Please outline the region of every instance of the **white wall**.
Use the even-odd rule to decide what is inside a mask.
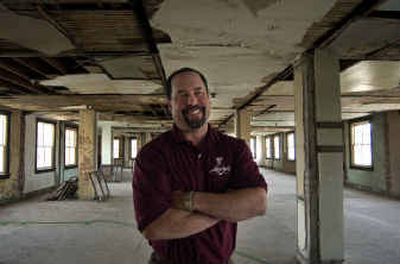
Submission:
[[[23,192],[24,194],[43,189],[50,187],[55,186],[55,179],[57,175],[57,171],[46,172],[42,173],[35,173],[35,169],[36,133],[36,115],[27,115],[25,118],[26,125],[25,140],[25,152],[24,156],[25,166],[25,180]],[[58,164],[58,144],[56,144],[56,159],[55,164]],[[56,124],[56,135],[58,135],[59,126]],[[58,142],[58,138],[56,138],[56,142]]]

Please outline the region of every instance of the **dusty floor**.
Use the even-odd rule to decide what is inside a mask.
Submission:
[[[49,202],[36,199],[3,207],[0,211],[0,264],[6,264],[72,264],[94,263],[99,264],[135,264],[146,263],[151,250],[136,229],[132,212],[130,183],[115,183],[111,185],[113,197],[108,202],[78,201]],[[234,256],[235,264],[266,263],[295,263],[295,178],[281,173],[264,170],[270,189],[268,215],[240,223],[236,252]],[[351,190],[345,189],[345,231],[346,263],[373,263],[386,264],[400,263],[400,202]]]

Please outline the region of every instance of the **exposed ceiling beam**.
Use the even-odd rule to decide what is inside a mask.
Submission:
[[[293,69],[291,65],[290,65],[287,67],[281,72],[274,77],[265,85],[261,87],[247,100],[240,105],[240,106],[236,109],[241,110],[245,108],[251,104],[254,101],[274,84],[279,81],[284,80],[290,75],[293,74]]]
[[[40,75],[46,79],[48,79],[48,78],[47,74],[40,70],[35,66],[23,59],[19,58],[11,58],[12,60],[25,67],[32,71],[33,71]]]
[[[278,105],[274,104],[272,105],[270,105],[263,110],[262,110],[258,113],[257,113],[253,116],[258,116],[270,111],[272,109]]]
[[[41,61],[42,60],[52,67],[57,70],[60,74],[65,75],[68,73],[67,69],[61,63],[56,60],[52,58],[44,57],[40,57]]]
[[[77,44],[74,39],[71,38],[71,37],[65,29],[54,19],[48,14],[42,6],[42,5],[37,4],[39,5],[36,5],[36,8],[39,14],[47,21],[52,25],[65,37],[71,42],[73,46],[78,47]]]
[[[148,46],[148,50],[150,51],[152,58],[158,74],[161,78],[164,86],[166,86],[166,77],[157,46],[155,40],[153,36],[153,31],[146,13],[142,0],[130,0],[131,5],[134,9],[140,24],[142,32]]]
[[[26,80],[21,78],[18,76],[9,72],[7,72],[4,70],[0,69],[0,79],[4,81],[19,87],[21,87],[28,91],[36,93],[42,93],[44,92],[33,85],[33,84]]]
[[[325,47],[335,40],[356,18],[367,15],[372,12],[379,5],[387,0],[364,0],[359,4],[348,14],[329,30],[315,41],[312,47],[307,51],[309,52],[317,48]]]
[[[28,82],[30,82],[30,78],[26,75],[25,74],[20,72],[20,70],[4,62],[5,61],[0,61],[0,69],[2,69],[8,72],[18,76],[19,77],[24,80]]]
[[[13,94],[24,94],[26,93],[26,89],[24,89],[19,86],[13,85],[8,82],[2,81],[0,78],[0,87],[3,87],[8,89],[8,91],[0,91],[0,93]]]
[[[117,110],[122,111],[134,111],[145,112],[148,107],[155,104],[162,104],[166,102],[164,96],[144,95],[113,95],[99,94],[95,95],[91,94],[81,94],[77,95],[71,94],[69,95],[33,95],[11,96],[6,96],[0,97],[0,104],[19,109],[22,109],[32,111],[40,110],[44,111],[46,110],[50,111],[54,109],[63,109],[72,111],[75,110],[86,109],[86,106],[90,106],[97,111],[108,111],[112,112]]]
[[[234,117],[234,113],[231,114],[221,122],[220,123],[218,126],[218,129],[222,128],[224,126]]]
[[[61,52],[53,57],[74,57],[81,56],[92,57],[123,56],[151,56],[151,53],[148,51],[91,51],[73,50]],[[11,51],[13,52],[8,51],[6,52],[2,51],[0,54],[0,58],[3,57],[9,58],[10,57],[18,57],[22,58],[27,57],[40,57],[44,55],[38,51],[28,50],[21,50],[19,51]]]

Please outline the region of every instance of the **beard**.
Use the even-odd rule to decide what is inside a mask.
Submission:
[[[197,129],[201,127],[205,124],[207,120],[206,113],[206,109],[203,105],[203,107],[197,106],[193,106],[195,107],[189,107],[182,110],[182,114],[186,123],[190,129]],[[201,111],[202,115],[201,118],[196,119],[198,118],[192,119],[190,118],[188,112],[192,110],[197,110],[197,109]]]

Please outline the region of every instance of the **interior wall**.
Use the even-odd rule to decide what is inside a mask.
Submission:
[[[372,133],[372,141],[373,169],[369,170],[365,169],[353,168],[350,165],[350,122],[346,120],[344,131],[346,159],[345,165],[347,177],[346,178],[346,183],[359,188],[381,193],[387,192],[386,183],[386,176],[388,172],[387,168],[384,166],[388,164],[387,159],[388,159],[385,138],[386,113],[382,112],[371,115]]]
[[[25,116],[26,131],[25,136],[25,153],[24,157],[25,163],[25,179],[23,191],[24,194],[52,187],[56,185],[57,183],[56,179],[60,178],[59,177],[59,173],[57,170],[48,172],[44,172],[36,173],[35,171],[36,131],[36,124],[37,116],[33,114]],[[56,142],[59,142],[59,133],[57,133],[59,130],[59,123],[56,123]],[[59,153],[59,149],[60,145],[56,143],[55,147],[56,147],[55,153]],[[55,165],[59,164],[59,158],[56,154],[55,161]]]
[[[258,161],[259,165],[267,168],[283,172],[290,174],[296,174],[296,161],[291,161],[287,159],[287,147],[286,134],[288,133],[279,133],[281,140],[280,148],[281,158],[279,159],[272,159],[274,158],[268,159],[266,157],[266,152],[264,149],[262,159]],[[266,147],[265,145],[265,141],[266,137],[261,138],[264,142],[263,146]],[[271,135],[272,143],[273,141],[273,137],[278,134],[273,134],[275,135]]]
[[[390,195],[400,198],[400,135],[400,111],[392,111],[387,113],[387,130],[388,128],[387,134],[389,151],[390,169],[389,173],[390,177],[389,182],[389,191]]]

